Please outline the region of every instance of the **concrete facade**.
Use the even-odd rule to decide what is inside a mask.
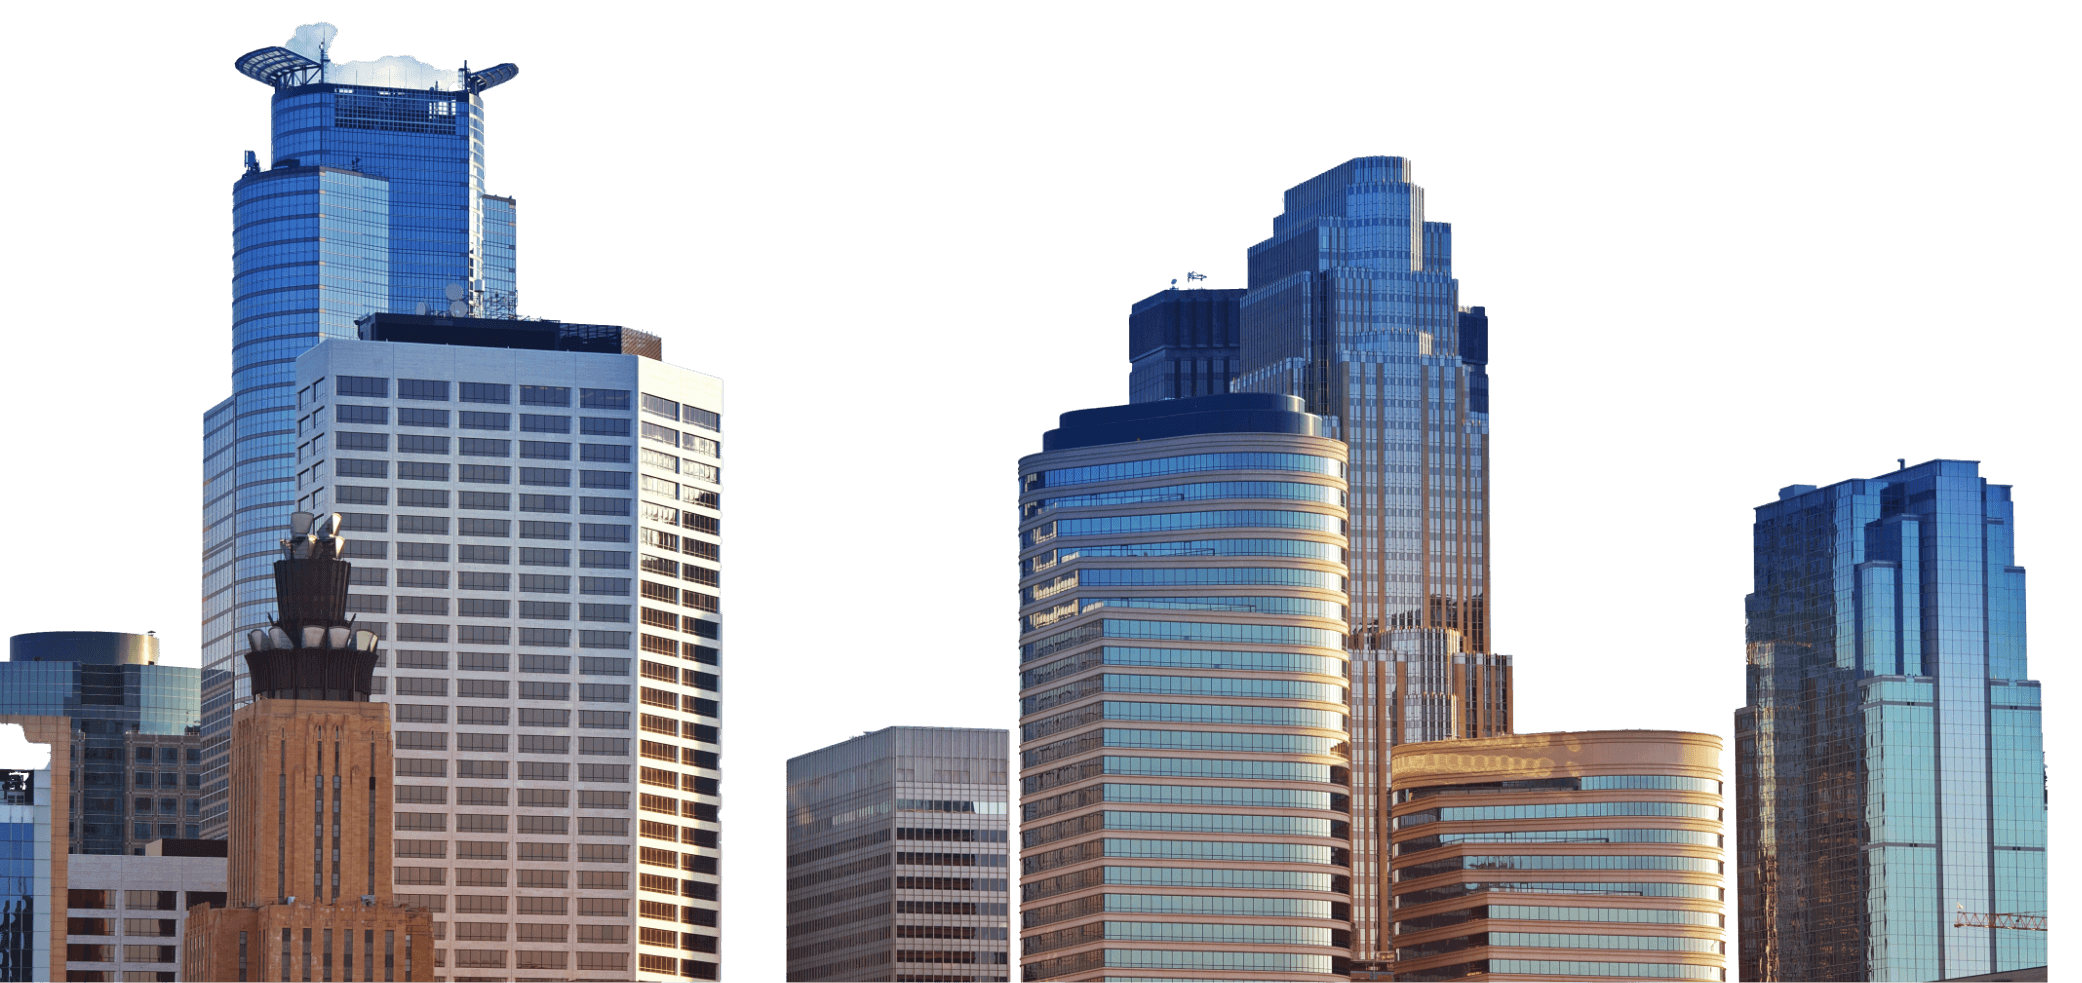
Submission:
[[[505,979],[716,979],[720,972],[721,381],[640,355],[331,340],[299,357],[298,507],[344,515],[353,571],[349,612],[385,638],[374,700],[388,704],[396,724],[398,898],[435,912],[443,973]]]
[[[1641,730],[1548,733],[1406,744],[1394,749],[1395,802],[1392,808],[1392,978],[1400,980],[1568,979],[1583,978],[1726,981],[1725,794],[1720,738],[1710,734]],[[1355,968],[1352,979],[1389,979],[1385,973]]]
[[[223,858],[149,855],[76,855],[69,858],[67,926],[70,956],[107,955],[108,959],[67,958],[65,979],[114,981],[138,978],[131,974],[152,973],[154,977],[177,978],[189,909],[196,904],[225,903],[227,859]]]

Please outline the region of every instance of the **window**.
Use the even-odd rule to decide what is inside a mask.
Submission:
[[[458,599],[457,616],[465,618],[477,618],[502,619],[508,616],[509,602],[505,600],[475,599]]]
[[[509,591],[510,574],[500,572],[458,571],[457,576],[457,587],[462,590],[499,591]]]
[[[624,764],[581,764],[579,778],[580,782],[601,782],[626,783],[630,781],[629,775],[630,765]],[[626,862],[626,845],[613,845],[612,849],[621,853],[612,860],[594,860],[590,862]],[[580,862],[588,862],[589,858],[582,854]],[[603,845],[593,844],[588,847],[598,847]]]
[[[466,537],[506,538],[510,536],[510,520],[502,520],[470,518],[466,517],[458,519],[458,535]],[[462,493],[466,495],[484,493]]]
[[[570,647],[570,629],[552,629],[524,627],[520,629],[521,636],[519,644],[523,647],[539,647],[562,648]],[[553,671],[562,672],[567,670],[561,668]],[[524,668],[523,671],[539,671]]]
[[[449,383],[444,380],[429,380],[399,379],[399,399],[404,400],[431,401],[440,401],[445,402],[449,400]]]
[[[342,516],[342,530],[350,532],[376,532],[380,533],[388,531],[388,516],[380,513],[366,513],[344,512]]]
[[[569,753],[569,737],[564,735],[521,735],[519,739],[519,753],[528,754],[546,754],[565,755]]]
[[[580,593],[592,595],[629,596],[631,581],[627,578],[581,577],[580,582]]]
[[[481,645],[508,645],[509,629],[504,626],[464,625],[459,627],[458,642],[462,644]]]
[[[468,483],[488,483],[509,484],[511,469],[505,466],[472,465],[466,464],[460,466],[458,477],[460,481]]]
[[[398,586],[437,589],[446,589],[448,580],[448,570],[432,570],[400,569],[398,573]]]
[[[571,621],[570,604],[566,602],[547,602],[522,600],[520,604],[520,617],[524,619],[539,620]]]
[[[584,604],[580,605],[580,620],[590,622],[627,623],[632,621],[630,605]]]
[[[561,762],[520,761],[519,766],[519,776],[522,780],[539,781],[569,781],[569,764]]]
[[[580,501],[582,514],[591,515],[626,516],[631,514],[631,500],[627,498],[582,497]]]
[[[579,726],[584,729],[629,730],[629,713],[625,711],[607,711],[585,710],[580,712]],[[588,803],[587,807],[598,808],[622,808],[626,805],[605,805]]]
[[[555,727],[559,728],[568,726],[570,711],[562,709],[521,709],[519,721],[522,727]],[[535,804],[561,806],[563,802],[547,803],[531,803],[524,793],[521,805]]]
[[[398,544],[398,559],[402,561],[437,562],[447,562],[449,557],[449,546],[444,543],[424,543],[402,542]]]
[[[400,407],[398,411],[399,426],[433,428],[447,428],[450,424],[449,411],[417,408]]]
[[[524,574],[521,578],[521,590],[525,592],[552,593],[570,593],[570,580],[569,576],[530,574]]]
[[[619,524],[581,524],[581,540],[597,542],[627,543],[631,541],[630,526]]]
[[[335,376],[335,395],[346,397],[384,399],[389,398],[389,380],[384,378],[349,376]]]
[[[464,563],[489,564],[505,565],[509,563],[509,548],[504,546],[492,546],[463,544],[458,546],[458,561]]]
[[[376,460],[340,459],[335,462],[335,475],[341,477],[389,479],[389,462]]]
[[[445,455],[449,453],[450,439],[446,436],[434,435],[399,434],[399,452],[407,454]]]
[[[580,685],[580,701],[587,702],[630,703],[631,687],[627,685],[584,683]]]
[[[520,429],[524,432],[566,434],[571,433],[570,416],[556,415],[520,414]]]
[[[669,420],[678,420],[679,404],[675,401],[646,393],[641,396],[643,412],[649,413],[663,417]]]
[[[571,566],[570,549],[537,548],[521,547],[520,561],[521,565],[556,566],[567,567]]]
[[[443,516],[399,515],[398,520],[398,533],[403,534],[445,536],[449,534],[449,519]],[[405,501],[407,494],[413,492],[425,492],[430,490],[414,489],[399,489],[399,506],[404,507],[418,506],[427,507],[424,503]],[[441,498],[441,507],[446,507],[446,492],[436,492]]]
[[[570,701],[569,683],[528,682],[520,682],[519,687],[519,698],[525,700]]]
[[[580,675],[625,677],[630,675],[630,658],[585,656],[580,658]]]
[[[558,655],[524,654],[521,656],[520,671],[524,673],[541,673],[570,674],[570,656]]]
[[[335,433],[335,447],[341,450],[359,450],[383,452],[388,451],[388,435],[379,433],[366,433],[345,431]]]
[[[581,550],[580,555],[580,566],[591,569],[630,569],[630,553],[625,551]]]
[[[658,442],[671,447],[677,447],[679,440],[679,432],[675,429],[644,421],[642,425],[642,437],[647,440]]]
[[[462,411],[458,414],[459,429],[506,431],[510,429],[510,415],[505,413]]]
[[[503,511],[510,510],[510,497],[508,493],[494,493],[463,491],[459,493],[458,507],[462,509],[481,510],[496,510]],[[502,531],[495,534],[503,536],[504,520],[498,520]],[[467,533],[463,535],[476,535],[480,533]],[[494,533],[482,533],[487,536]]]
[[[521,494],[519,505],[520,511],[527,512],[570,513],[570,496],[562,496],[531,494]],[[530,523],[522,523],[525,528]]]
[[[524,459],[570,461],[570,442],[534,441],[523,440],[519,442],[519,456]]]
[[[530,539],[570,540],[571,536],[569,523],[524,520],[519,523],[519,538]],[[525,511],[525,501],[528,496],[523,496]]]
[[[531,385],[520,385],[520,401],[522,405],[565,407],[570,406],[570,389],[566,387]]]
[[[524,485],[539,486],[570,487],[570,469],[522,467],[520,483]]]
[[[624,445],[598,444],[585,443],[580,445],[580,457],[582,461],[612,463],[627,463],[631,461],[630,448]]]
[[[457,723],[461,725],[496,726],[505,726],[508,722],[508,708],[502,707],[461,706],[457,708]],[[502,796],[498,804],[503,804],[503,790],[495,789],[476,789],[471,792],[486,794],[496,792]]]
[[[684,422],[713,431],[720,431],[720,414],[709,410],[699,409],[690,405],[683,405],[681,418]]]
[[[510,441],[501,439],[469,438],[459,438],[458,443],[458,453],[463,456],[494,457],[510,457]]]
[[[463,382],[459,384],[459,402],[511,404],[510,386],[502,384]]]
[[[416,462],[399,462],[398,475],[400,480],[409,481],[445,482],[449,481],[449,467],[448,463]]]
[[[387,568],[358,565],[352,568],[350,574],[350,584],[356,586],[386,586],[388,582],[388,572]]]
[[[600,389],[581,388],[580,393],[580,406],[586,409],[615,410],[626,411],[631,408],[631,392],[626,390]]]
[[[387,407],[339,404],[335,405],[335,423],[369,424],[387,426],[389,422],[389,411]]]
[[[439,509],[448,509],[448,492],[444,489],[428,489],[402,488],[398,491],[398,506],[403,507]],[[445,518],[443,528],[439,534],[446,535]]]
[[[509,684],[507,680],[460,679],[456,681],[456,696],[460,699],[477,699],[504,700],[508,698]]]

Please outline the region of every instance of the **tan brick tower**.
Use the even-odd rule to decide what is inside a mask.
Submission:
[[[275,573],[281,616],[267,632],[252,631],[247,656],[255,698],[234,715],[231,751],[228,906],[190,912],[183,972],[187,979],[227,981],[427,981],[433,978],[434,942],[429,911],[393,901],[392,739],[386,706],[368,702],[377,640],[372,632],[355,630],[343,615],[349,564],[340,558],[337,514],[313,528],[313,516],[297,512]]]

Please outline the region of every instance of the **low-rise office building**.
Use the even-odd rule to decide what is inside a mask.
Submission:
[[[66,922],[68,945],[65,980],[95,983],[141,980],[177,980],[189,908],[202,904],[224,905],[226,898],[226,844],[223,840],[155,840],[142,855],[80,855],[69,858]]]
[[[1393,751],[1392,863],[1394,976],[1397,981],[1597,978],[1726,981],[1725,830],[1720,738],[1707,734],[1641,730],[1548,733],[1401,745]]]

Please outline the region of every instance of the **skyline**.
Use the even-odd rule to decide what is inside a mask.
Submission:
[[[1916,132],[1825,135],[1826,104],[1783,124],[1789,134],[1820,137],[1796,159],[1633,106],[1527,164],[1502,161],[1541,142],[1446,131],[1433,109],[1377,125],[1348,118],[1272,155],[1212,160],[1148,141],[1142,112],[1103,115],[1086,129],[1033,109],[1046,90],[1020,88],[1022,113],[1042,134],[1070,129],[1106,155],[1063,172],[1067,151],[998,156],[1026,141],[987,126],[977,149],[930,143],[952,162],[902,173],[866,147],[849,188],[824,186],[802,212],[847,206],[814,271],[775,259],[804,223],[770,221],[791,191],[831,180],[816,140],[794,145],[807,160],[748,186],[748,163],[701,161],[678,226],[720,229],[704,246],[652,226],[617,232],[638,198],[560,148],[642,108],[581,101],[585,70],[650,71],[632,57],[594,63],[588,34],[525,40],[436,18],[408,25],[335,13],[341,59],[404,52],[443,66],[479,50],[530,69],[501,93],[491,185],[526,199],[528,313],[625,324],[665,335],[680,360],[731,381],[736,417],[734,536],[787,543],[776,555],[843,541],[859,515],[814,509],[834,473],[898,475],[896,464],[928,463],[938,494],[887,496],[878,521],[905,528],[935,522],[942,548],[895,557],[879,573],[944,593],[944,642],[884,642],[790,666],[802,596],[843,597],[844,563],[783,578],[794,560],[748,557],[738,580],[736,692],[788,693],[816,710],[771,722],[741,715],[732,751],[734,836],[740,954],[780,899],[752,889],[777,856],[781,759],[892,723],[1007,727],[1016,709],[1002,682],[1012,650],[1013,541],[1004,532],[1003,475],[1059,412],[1123,402],[1127,306],[1194,268],[1212,273],[1205,287],[1241,287],[1244,246],[1265,237],[1281,189],[1355,155],[1381,153],[1419,159],[1432,205],[1463,233],[1458,264],[1516,354],[1499,370],[1495,499],[1499,639],[1520,658],[1519,731],[1661,726],[1722,732],[1741,699],[1741,612],[1751,508],[1784,484],[1884,472],[1894,459],[1973,458],[2017,487],[2027,518],[2020,557],[2048,598],[2072,594],[2078,531],[2056,506],[2074,466],[2038,452],[2034,429],[2060,419],[2051,360],[2012,357],[2059,308],[2049,294],[2060,252],[1989,247],[2027,237],[2042,200],[2074,206],[2034,160],[1993,162],[1979,146],[2031,116],[2030,101],[1983,124],[1960,118],[2033,95],[2014,54],[1946,99],[1909,77],[1881,121],[1923,120]],[[116,313],[105,268],[69,279],[54,260],[94,244],[100,221],[10,246],[32,324],[83,321],[104,335],[94,386],[17,388],[7,395],[17,418],[77,421],[8,438],[15,459],[62,463],[77,480],[8,491],[17,512],[44,518],[12,537],[57,588],[22,591],[6,633],[68,628],[161,632],[169,665],[194,665],[192,562],[146,556],[144,578],[170,585],[131,614],[75,590],[99,559],[62,520],[188,506],[189,491],[144,496],[92,482],[79,433],[128,433],[132,482],[195,488],[194,417],[223,393],[222,313],[229,270],[222,210],[243,149],[265,150],[264,91],[225,69],[237,53],[279,40],[310,16],[205,21],[166,64],[203,120],[157,173],[152,217],[183,246],[136,276],[137,316]],[[856,660],[924,651],[935,658],[934,700],[982,708],[959,719],[919,721],[876,706],[880,684],[848,670]],[[134,141],[90,134],[58,169],[27,157],[6,165],[59,201],[104,181]],[[1696,691],[1617,714],[1572,709],[1601,677],[1666,674],[1674,652],[1698,665]],[[788,444],[836,415],[799,397],[805,388],[868,403],[880,431],[840,430],[802,456]],[[1870,408],[1863,397],[1887,378],[1932,388],[1957,374],[1962,350],[1971,375],[1954,399]],[[1968,209],[1924,210],[1931,154],[1978,196]],[[1672,200],[1656,169],[1687,173],[1689,229],[1650,212]],[[1450,110],[1507,130],[1506,93],[1488,90]],[[2071,648],[2074,631],[2043,610],[2033,639],[2041,653]],[[1653,142],[1609,143],[1625,120],[1668,126]],[[18,117],[66,134],[79,120],[23,105]],[[765,339],[782,327],[811,334],[783,359]],[[615,234],[638,235],[657,255],[597,247]],[[74,359],[83,346],[56,331],[39,353]],[[1628,612],[1628,631],[1597,627],[1583,609]],[[1705,346],[1698,339],[1741,329],[1756,335],[1747,345]],[[905,286],[929,278],[942,297],[907,301]],[[1710,360],[1711,378],[1682,372],[1683,356]],[[953,224],[928,206],[970,199]],[[2041,677],[2056,695],[2065,676],[2050,657]],[[779,311],[754,295],[806,292]],[[2048,723],[2056,773],[2066,724]],[[1724,109],[1747,78],[1705,100]],[[913,141],[945,105],[893,139]],[[1597,543],[1585,530],[1642,531]],[[26,202],[14,225],[42,227]],[[1020,308],[982,302],[1012,290]],[[2002,383],[2012,406],[1977,388]],[[944,248],[954,225],[971,248]],[[922,276],[924,255],[948,269]],[[903,339],[870,349],[858,337]]]

